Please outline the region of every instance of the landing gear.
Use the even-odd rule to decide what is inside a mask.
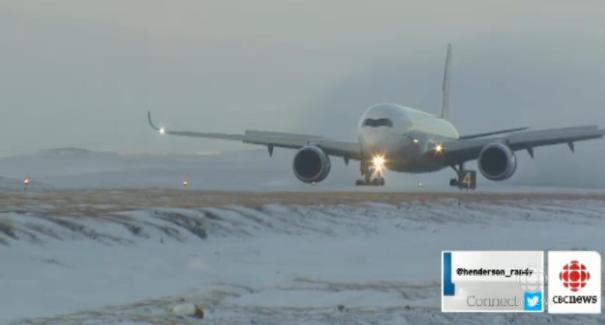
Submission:
[[[385,184],[385,179],[382,177],[378,178],[374,178],[368,181],[367,181],[364,179],[357,179],[355,185],[358,186],[384,186]]]
[[[464,169],[464,164],[460,164],[457,166],[453,165],[451,166],[457,174],[457,179],[455,178],[450,179],[449,185],[461,189],[473,190],[476,189],[476,171],[472,170],[468,170]]]
[[[385,181],[382,170],[372,170],[367,162],[362,162],[360,168],[361,173],[362,175],[362,179],[357,179],[355,185],[358,186],[385,186]]]

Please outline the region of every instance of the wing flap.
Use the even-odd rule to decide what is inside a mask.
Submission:
[[[266,145],[267,144],[271,144],[275,146],[287,148],[299,148],[312,143],[317,143],[325,139],[320,136],[309,135],[289,133],[277,132],[261,131],[249,130],[245,132],[243,143]]]
[[[164,130],[163,133],[169,135],[181,136],[190,137],[209,138],[226,140],[241,141],[245,141],[245,135],[234,134],[218,133],[202,132],[182,131],[178,131]]]
[[[459,139],[468,139],[484,137],[502,134],[515,132],[522,131],[529,129],[529,127],[521,127],[517,128],[507,129],[501,130],[482,133],[472,134],[460,136]]]
[[[603,130],[598,129],[597,125],[592,125],[590,126],[586,126],[562,128],[524,132],[512,134],[507,137],[507,142],[512,149],[516,150],[540,146],[557,144],[562,143],[566,143],[584,140],[600,138],[603,136]]]
[[[348,159],[361,159],[359,143],[332,140],[321,136],[301,134],[277,132],[249,130],[242,134],[234,134],[207,132],[183,131],[176,131],[157,126],[152,121],[150,112],[148,114],[148,120],[150,127],[162,134],[179,136],[218,139],[236,141],[240,141],[244,143],[251,144],[264,145],[272,147],[277,147],[293,149],[297,149],[311,144],[319,146],[329,155],[341,157]]]
[[[601,129],[594,125],[583,126],[530,131],[519,132],[499,137],[463,139],[444,143],[443,163],[447,165],[452,165],[462,163],[466,161],[477,159],[484,146],[494,142],[499,142],[507,144],[514,151],[522,150],[542,146],[560,144],[567,144],[579,141],[602,138],[605,134],[605,130]]]

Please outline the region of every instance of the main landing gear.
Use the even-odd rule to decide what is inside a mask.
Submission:
[[[383,170],[383,166],[372,166],[371,168],[367,162],[362,162],[360,168],[361,173],[362,175],[362,179],[357,179],[355,185],[358,186],[384,186],[385,184],[384,174]]]
[[[459,164],[458,166],[452,165],[451,168],[455,171],[457,175],[457,179],[453,178],[449,181],[450,186],[457,187],[461,189],[473,190],[476,189],[476,171],[472,170],[468,170],[464,169],[464,164]]]

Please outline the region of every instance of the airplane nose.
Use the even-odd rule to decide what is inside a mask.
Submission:
[[[366,132],[364,138],[363,136],[364,147],[371,150],[373,152],[377,151],[375,150],[380,150],[383,145],[384,145],[386,138],[386,136],[381,132],[376,132],[375,130],[371,130],[367,132]]]

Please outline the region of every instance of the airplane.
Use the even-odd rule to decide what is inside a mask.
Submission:
[[[448,43],[442,88],[442,102],[441,113],[438,117],[420,110],[389,103],[368,107],[358,123],[358,142],[340,141],[317,135],[247,130],[242,134],[233,134],[169,130],[153,123],[150,111],[147,116],[149,125],[162,135],[170,135],[228,140],[266,146],[271,157],[275,147],[298,150],[293,159],[293,170],[296,177],[304,183],[319,183],[329,175],[331,167],[330,157],[341,157],[347,166],[350,160],[359,160],[361,177],[355,185],[385,185],[384,173],[386,169],[397,172],[414,173],[434,172],[449,167],[453,169],[457,177],[450,180],[449,185],[463,189],[474,189],[476,185],[476,171],[465,169],[465,162],[476,160],[481,173],[487,180],[502,181],[511,177],[517,169],[516,151],[526,150],[533,160],[535,147],[558,144],[567,144],[573,153],[575,149],[574,142],[602,138],[605,130],[595,125],[533,130],[528,127],[520,127],[475,134],[460,135],[456,128],[448,121],[450,84],[449,79],[453,48]]]

